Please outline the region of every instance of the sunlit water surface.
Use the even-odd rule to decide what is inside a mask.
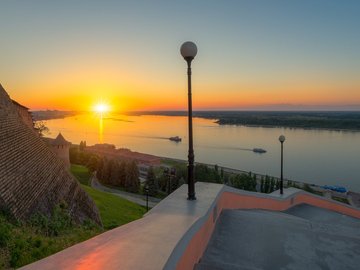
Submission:
[[[248,127],[240,126],[221,126],[208,119],[194,118],[194,140],[195,160],[199,162],[221,165],[227,167],[276,176],[280,174],[280,144],[278,140],[280,134],[287,136],[284,145],[284,178],[318,184],[342,185],[352,190],[360,192],[360,179],[359,175],[360,165],[360,132],[355,132],[277,128]],[[82,140],[86,140],[87,145],[103,142],[145,153],[186,160],[188,146],[187,117],[163,116],[136,116],[114,115],[104,116],[102,120],[98,115],[90,114],[45,121],[50,131],[49,137],[55,137],[59,131],[71,142],[77,144]],[[257,154],[247,149],[262,148],[268,151],[264,154]],[[183,139],[179,144],[167,139],[172,136],[179,136]]]

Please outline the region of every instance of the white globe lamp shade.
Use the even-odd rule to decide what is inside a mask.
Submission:
[[[186,60],[193,60],[197,53],[197,47],[194,42],[188,41],[184,43],[183,43],[180,49],[181,54],[184,58]]]
[[[283,135],[282,135],[280,137],[279,135],[279,140],[282,144],[285,140],[285,136]]]

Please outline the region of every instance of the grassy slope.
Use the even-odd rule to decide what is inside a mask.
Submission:
[[[137,219],[141,218],[145,212],[145,208],[141,206],[119,197],[118,196],[99,191],[83,184],[82,187],[91,197],[95,202],[100,212],[103,223],[105,229],[110,229],[127,223]]]
[[[93,226],[73,226],[60,231],[57,236],[50,236],[41,228],[35,224],[23,223],[13,220],[8,215],[1,213],[0,216],[0,269],[8,269],[11,267],[19,267],[30,263],[55,253],[66,248],[90,238],[98,234],[102,231],[100,228]]]
[[[89,185],[90,173],[86,167],[79,165],[71,164],[71,171],[75,177],[79,180],[83,189],[87,192],[94,201],[99,209],[104,228],[105,229],[110,229],[130,222],[137,219],[141,218],[145,212],[145,208],[141,206],[117,196],[94,189]]]
[[[85,185],[89,185],[90,174],[89,170],[85,167],[81,165],[79,165],[71,164],[71,169],[70,169],[72,173],[78,180],[81,184]]]
[[[102,229],[92,226],[73,226],[60,231],[59,235],[55,236],[49,236],[42,230],[34,224],[21,223],[12,219],[6,214],[0,212],[0,269],[8,269],[12,267],[19,267],[30,263],[55,253],[68,247],[92,237],[104,231]],[[87,185],[81,184],[82,188],[92,197],[99,209],[105,230],[133,221],[142,217],[145,212],[145,208],[116,196],[95,190]],[[76,178],[83,183],[88,184],[90,175],[86,168],[82,166],[74,165],[71,169]]]

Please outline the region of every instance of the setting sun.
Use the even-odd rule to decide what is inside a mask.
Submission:
[[[108,104],[104,103],[99,103],[94,106],[94,111],[98,113],[105,113],[110,111],[110,106]]]

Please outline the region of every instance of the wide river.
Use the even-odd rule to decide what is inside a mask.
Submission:
[[[237,169],[276,176],[280,175],[280,144],[278,140],[279,135],[283,134],[286,138],[284,145],[284,177],[289,179],[322,185],[340,185],[354,191],[360,192],[360,132],[316,130],[311,130],[284,128],[271,128],[219,125],[208,119],[194,118],[194,139],[195,161],[200,162],[214,164]],[[175,116],[134,116],[116,115],[100,117],[92,114],[86,114],[62,119],[48,120],[46,124],[50,131],[49,137],[56,137],[59,131],[63,134],[65,138],[75,144],[79,144],[81,140],[86,140],[88,146],[97,143],[108,143],[135,151],[161,156],[186,160],[188,147],[187,118]],[[251,152],[252,148],[264,148],[267,152],[263,154]],[[178,136],[182,138],[182,142],[177,143],[167,139],[172,136]]]

